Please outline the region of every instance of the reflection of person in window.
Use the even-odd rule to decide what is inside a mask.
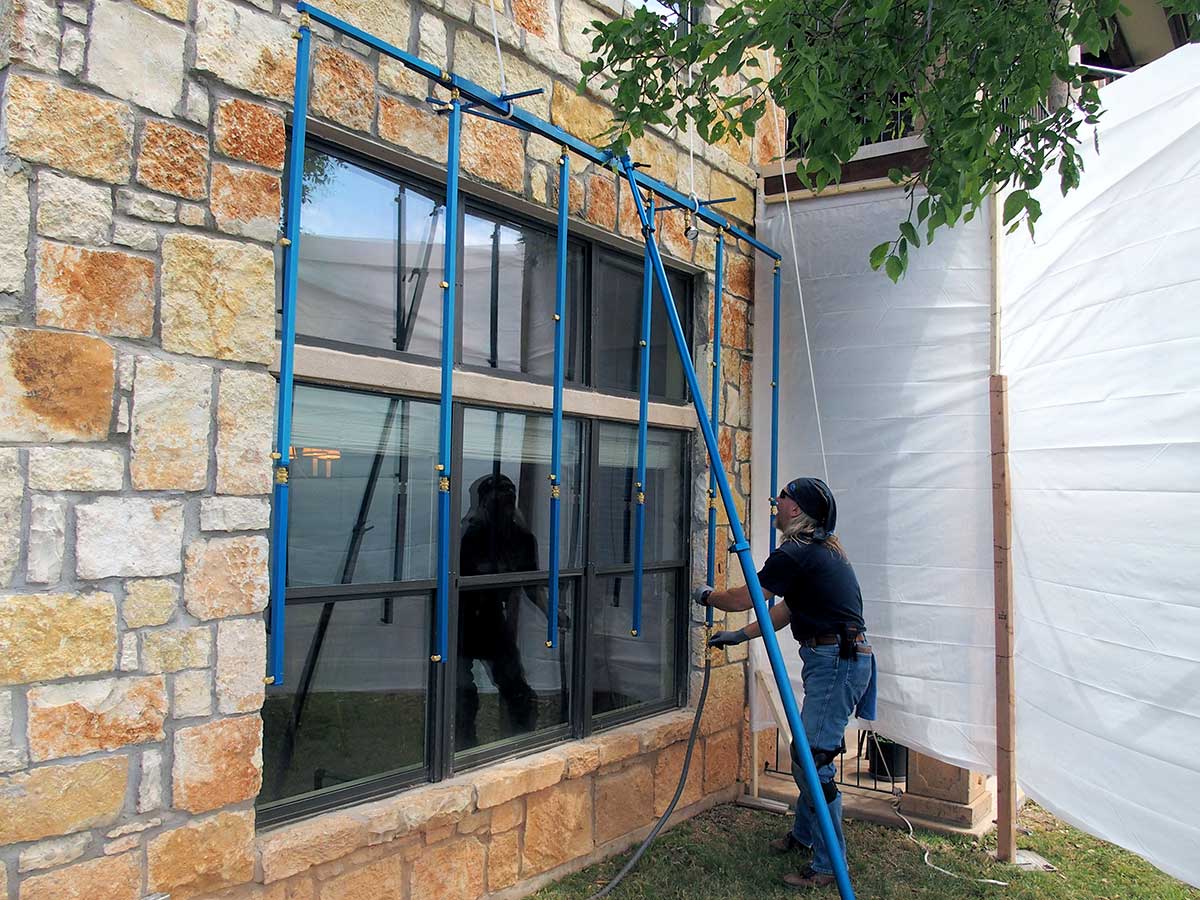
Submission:
[[[476,659],[485,663],[498,690],[509,724],[509,734],[533,732],[537,720],[536,696],[525,675],[518,646],[520,606],[527,593],[521,586],[504,586],[481,590],[462,591],[459,595],[459,633],[456,717],[456,748],[465,749],[477,745],[476,721],[480,703],[473,670]],[[538,571],[538,541],[517,509],[515,484],[506,476],[498,473],[480,478],[471,486],[471,507],[464,519],[460,551],[460,575],[469,576]],[[533,602],[544,609],[544,590],[539,588]]]

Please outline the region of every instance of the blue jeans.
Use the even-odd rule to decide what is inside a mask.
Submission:
[[[828,762],[818,766],[818,775],[823,785],[833,785],[836,773],[835,761],[850,717],[869,684],[871,672],[871,655],[859,651],[853,659],[841,659],[837,645],[821,645],[814,647],[801,647],[800,653],[803,664],[802,676],[805,693],[801,717],[810,747],[818,761],[828,757]],[[823,874],[833,874],[832,852],[819,829],[816,808],[805,784],[802,770],[794,758],[791,771],[799,789],[792,835],[797,841],[813,849],[812,869]],[[842,800],[839,792],[828,807],[839,846],[836,851],[845,859],[845,841],[842,826]],[[820,796],[814,802],[826,803],[825,796]]]

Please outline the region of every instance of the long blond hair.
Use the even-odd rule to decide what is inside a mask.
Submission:
[[[813,536],[820,524],[801,509],[797,509],[796,516],[782,529],[781,534],[784,541],[792,540],[801,543],[811,543],[815,540]],[[833,534],[829,534],[822,543],[844,559],[849,559],[837,536]]]

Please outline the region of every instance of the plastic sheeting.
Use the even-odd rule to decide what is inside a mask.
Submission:
[[[1030,796],[1066,820],[1136,852],[1171,874],[1200,886],[1200,497],[1200,47],[1191,46],[1107,87],[1097,145],[1085,140],[1082,187],[1064,199],[1052,183],[1038,194],[1044,212],[1032,242],[1022,230],[1004,242],[1003,369],[1009,377],[1016,617],[1017,766],[1020,783]]]
[[[911,256],[911,270],[898,286],[869,268],[869,249],[892,236],[909,212],[909,202],[898,189],[792,202],[792,210],[831,485],[837,497],[839,533],[862,584],[867,625],[879,664],[879,716],[875,730],[906,745],[976,771],[993,771],[995,753],[990,446],[988,404],[991,253],[986,215],[937,236],[934,243]],[[758,237],[784,253],[781,340],[779,473],[782,482],[799,475],[823,475],[809,372],[784,203],[771,203],[759,216]],[[752,512],[755,555],[764,559],[769,545],[769,485],[756,476]],[[754,394],[754,434],[770,434],[770,391],[760,387]],[[770,308],[762,299],[757,303],[755,347],[770,347]],[[755,353],[755,386],[770,385],[770,353]],[[754,441],[754,473],[770,472],[767,441]],[[794,686],[800,694],[800,661],[791,641],[783,640]],[[752,694],[752,712],[757,728],[775,725],[768,708]],[[770,297],[770,266],[759,265],[758,298]],[[765,659],[755,645],[756,667],[765,668]]]

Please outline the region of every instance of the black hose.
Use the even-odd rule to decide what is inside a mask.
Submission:
[[[613,879],[599,891],[589,897],[588,900],[598,900],[609,895],[636,865],[644,853],[657,836],[675,810],[684,790],[704,708],[709,686],[711,670],[711,662],[706,651],[706,658],[702,685],[688,742],[679,782],[672,800],[659,820],[632,856]]]

